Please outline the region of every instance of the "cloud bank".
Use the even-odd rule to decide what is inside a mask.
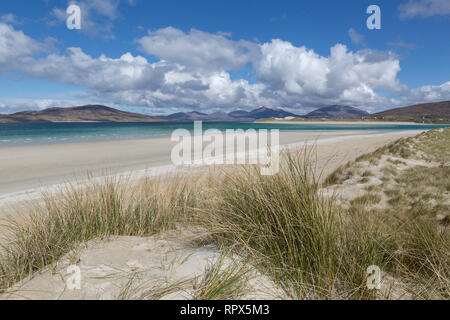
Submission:
[[[399,82],[398,75],[401,69],[399,57],[391,52],[364,49],[353,52],[344,45],[339,43],[331,47],[329,56],[321,56],[312,49],[278,39],[263,43],[235,40],[224,34],[214,34],[196,30],[186,32],[170,27],[152,31],[135,42],[143,55],[134,55],[128,52],[117,58],[104,56],[93,57],[80,48],[69,48],[63,53],[45,54],[46,43],[36,41],[8,24],[0,23],[0,73],[17,72],[30,77],[83,87],[90,99],[108,101],[120,105],[149,107],[155,113],[186,110],[213,111],[241,108],[248,109],[260,106],[281,107],[298,112],[307,111],[311,108],[328,104],[344,104],[357,106],[370,111],[402,104],[450,99],[450,83],[411,89]],[[251,67],[254,81],[232,77],[233,71]],[[389,92],[389,98],[379,93],[381,91]]]

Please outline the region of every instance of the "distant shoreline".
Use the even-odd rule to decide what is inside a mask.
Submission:
[[[423,126],[424,125],[438,125],[440,124],[428,123],[422,123],[402,121],[371,121],[357,120],[353,121],[337,120],[283,120],[276,120],[260,121],[258,120],[254,122],[257,123],[281,124],[341,124],[345,125],[350,124],[357,124],[378,125],[382,124],[393,125],[399,124]]]

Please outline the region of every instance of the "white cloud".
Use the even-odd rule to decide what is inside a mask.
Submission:
[[[450,100],[450,81],[439,85],[428,85],[417,88],[416,89],[410,90],[409,94],[405,96],[400,99],[401,103],[404,104],[404,103],[409,104],[423,102],[447,101]]]
[[[7,14],[3,14],[5,15],[0,16],[0,22],[1,22],[13,25],[19,23],[17,16],[13,14],[9,13]]]
[[[355,29],[351,28],[349,30],[349,36],[352,42],[352,43],[365,46],[365,39],[364,35],[358,33]]]
[[[16,67],[23,62],[24,59],[36,52],[42,49],[41,45],[36,41],[27,36],[20,30],[15,30],[12,26],[0,22],[0,71],[10,70]]]
[[[14,113],[20,111],[24,111],[41,110],[54,107],[70,107],[78,105],[84,105],[83,101],[71,100],[66,100],[44,99],[2,99],[2,103],[0,103],[0,114],[7,114]]]
[[[247,41],[234,41],[230,39],[223,33],[217,34],[213,34],[193,29],[187,34],[182,31],[171,27],[148,32],[148,35],[138,40],[142,51],[148,54],[156,56],[161,59],[182,65],[188,68],[216,70],[239,69],[249,62],[258,51],[258,45]]]
[[[35,78],[79,86],[86,90],[86,96],[81,99],[122,105],[149,107],[152,113],[164,113],[177,110],[188,110],[211,111],[244,108],[248,109],[264,105],[272,107],[283,107],[300,113],[308,108],[329,104],[350,104],[370,111],[382,107],[427,101],[450,99],[450,83],[439,86],[426,86],[412,90],[401,84],[397,77],[400,70],[400,59],[393,53],[367,49],[351,52],[345,45],[337,44],[331,48],[329,56],[322,56],[311,49],[295,46],[291,43],[277,39],[261,44],[243,41],[233,41],[226,36],[194,30],[187,34],[172,27],[154,31],[138,41],[146,53],[160,57],[160,61],[151,63],[145,57],[128,53],[116,58],[104,56],[93,57],[79,48],[68,48],[65,54],[53,53],[41,58],[35,58],[35,52],[41,50],[45,43],[39,43],[8,25],[0,23],[0,69],[18,72]],[[229,69],[240,69],[250,63],[253,67],[256,83],[251,83],[244,79],[232,79]],[[388,90],[394,98],[387,98],[379,94],[379,90]]]
[[[404,89],[397,79],[397,73],[401,70],[398,58],[391,53],[381,52],[370,50],[362,50],[355,53],[349,51],[345,45],[338,44],[331,48],[330,57],[323,57],[304,47],[295,47],[289,42],[273,39],[271,43],[262,44],[262,58],[256,65],[256,71],[260,80],[269,85],[270,89],[276,94],[283,97],[286,102],[291,103],[302,101],[306,103],[337,103],[344,102],[354,104],[364,102],[368,104],[380,102],[381,98],[375,93],[374,89],[386,89],[392,91],[398,91]]]
[[[400,17],[403,19],[410,19],[415,17],[426,18],[437,15],[450,15],[450,0],[409,0],[408,2],[400,4],[399,7]]]
[[[251,105],[259,98],[253,91],[261,91],[263,86],[259,84],[251,85],[245,80],[232,81],[229,74],[225,71],[191,72],[186,71],[184,67],[166,62],[149,63],[145,58],[127,53],[116,59],[110,58],[103,55],[97,58],[92,57],[83,52],[81,48],[69,48],[66,55],[51,54],[45,58],[31,61],[22,71],[28,75],[37,78],[84,87],[95,96],[125,104],[147,106],[154,108],[169,106],[176,107],[186,106],[198,108],[207,108],[212,105],[229,106],[234,104]]]

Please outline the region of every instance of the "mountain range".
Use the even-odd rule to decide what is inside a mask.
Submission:
[[[450,121],[450,101],[422,104],[406,107],[393,109],[373,114],[369,114],[363,110],[348,106],[335,105],[323,107],[301,116],[281,109],[274,109],[263,107],[250,111],[239,110],[228,113],[222,112],[217,112],[209,114],[194,111],[176,113],[166,116],[151,116],[142,114],[127,112],[100,105],[90,105],[68,108],[51,108],[39,111],[30,111],[20,112],[8,115],[0,115],[0,122],[75,122],[79,121],[116,122],[189,122],[196,121],[221,122],[226,121],[247,122],[251,122],[262,119],[272,119],[295,118],[315,119],[319,118],[332,119],[356,119],[360,118],[369,119],[402,120],[422,121],[423,119],[434,120],[441,120]]]
[[[281,109],[271,109],[266,107],[262,107],[249,112],[243,110],[239,110],[228,113],[222,112],[217,112],[210,114],[203,113],[199,112],[177,113],[167,116],[161,116],[161,118],[171,121],[187,121],[185,122],[202,120],[203,121],[239,121],[253,121],[264,118],[270,118],[274,117],[278,118],[293,117],[301,117],[299,116]]]

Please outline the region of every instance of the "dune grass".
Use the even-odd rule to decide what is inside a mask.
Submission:
[[[374,264],[382,265],[382,254],[373,248],[375,244],[367,235],[368,228],[354,225],[354,221],[344,218],[345,214],[335,203],[335,199],[323,196],[320,191],[319,179],[315,177],[310,155],[306,153],[286,155],[285,168],[277,175],[266,177],[260,175],[257,168],[240,168],[231,176],[227,177],[215,193],[219,195],[219,200],[209,205],[210,210],[205,211],[201,216],[205,219],[201,223],[212,233],[216,242],[222,246],[235,248],[238,252],[254,259],[254,263],[264,273],[270,275],[279,286],[284,289],[287,295],[295,299],[306,299],[373,298],[375,294],[366,289],[365,282],[365,273],[368,266]],[[354,245],[362,242],[364,246]]]
[[[5,290],[16,282],[57,261],[80,243],[93,239],[106,239],[111,236],[148,236],[181,226],[185,228],[198,227],[208,230],[207,240],[240,256],[253,268],[272,279],[290,297],[296,299],[356,299],[397,298],[366,288],[367,266],[376,265],[393,277],[400,279],[416,298],[450,298],[449,271],[449,228],[419,212],[411,215],[408,210],[391,211],[371,207],[382,199],[377,192],[359,199],[347,207],[341,206],[335,197],[326,196],[322,193],[311,149],[299,151],[282,155],[282,166],[279,173],[271,176],[262,176],[258,167],[236,167],[221,174],[172,178],[159,181],[147,179],[139,182],[113,178],[100,182],[93,182],[82,188],[70,186],[59,196],[46,195],[44,205],[36,205],[24,219],[7,221],[8,233],[0,248],[0,290]],[[195,299],[226,299],[239,297],[241,282],[246,273],[239,269],[229,269],[215,266],[211,269],[197,286]],[[168,292],[173,292],[173,286],[161,288],[160,294],[143,298],[159,298]],[[327,179],[329,184],[340,180],[339,174]],[[341,170],[349,172],[353,169],[349,165]],[[407,178],[396,172],[396,179]],[[372,176],[373,172],[366,171],[365,178]],[[394,145],[390,149],[403,151]]]
[[[3,226],[6,234],[0,243],[0,290],[4,290],[16,282],[38,270],[57,261],[79,244],[94,239],[104,239],[110,236],[148,236],[174,228],[176,224],[189,215],[189,211],[196,206],[195,188],[188,188],[188,184],[179,182],[177,178],[170,180],[161,181],[146,179],[137,183],[133,183],[126,178],[119,178],[109,177],[102,181],[91,182],[82,188],[71,185],[67,186],[60,196],[44,194],[44,203],[30,207],[30,214],[23,219],[9,220]]]
[[[401,139],[377,150],[373,153],[362,156],[331,174],[326,181],[328,187],[341,184],[339,188],[353,187],[350,180],[343,186],[342,181],[347,180],[347,172],[359,172],[356,168],[361,166],[376,169],[381,184],[376,182],[365,187],[367,193],[349,201],[349,211],[362,211],[370,218],[375,217],[380,230],[386,235],[382,246],[390,253],[384,270],[405,282],[405,290],[408,290],[412,297],[425,299],[434,298],[448,299],[450,295],[450,197],[449,189],[450,173],[449,161],[450,157],[450,147],[449,140],[450,128],[429,131],[409,139]],[[375,158],[381,164],[374,168],[371,162]],[[381,203],[381,194],[384,194],[385,201]],[[406,162],[411,159],[415,161],[412,165]],[[382,159],[387,160],[381,165]],[[378,203],[377,208],[372,207]]]
[[[207,268],[204,275],[201,279],[196,279],[194,286],[194,292],[193,299],[198,300],[237,300],[241,298],[248,292],[247,285],[251,277],[252,268],[248,265],[233,260],[227,259],[227,255],[224,254],[217,259],[214,263]]]

